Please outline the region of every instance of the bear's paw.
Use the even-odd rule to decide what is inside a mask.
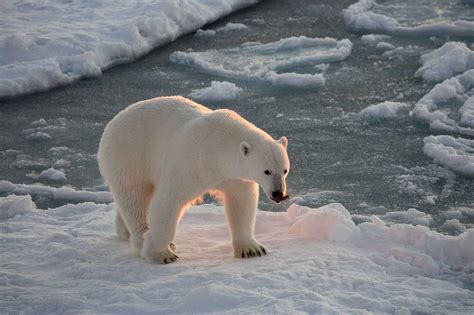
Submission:
[[[266,255],[271,252],[268,248],[261,244],[257,242],[254,242],[249,244],[234,245],[234,256],[237,258],[247,258],[258,257]]]

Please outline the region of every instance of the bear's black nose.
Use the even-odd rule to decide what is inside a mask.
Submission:
[[[278,203],[285,200],[289,198],[289,195],[284,195],[282,191],[273,191],[272,194],[272,200]]]

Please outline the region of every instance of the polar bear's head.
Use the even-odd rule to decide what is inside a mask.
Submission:
[[[289,198],[286,191],[286,178],[290,169],[290,164],[287,152],[288,141],[286,137],[282,137],[278,140],[274,140],[270,137],[262,139],[255,140],[251,143],[247,142],[241,142],[240,149],[242,160],[244,176],[249,179],[259,184],[270,199],[278,203]]]

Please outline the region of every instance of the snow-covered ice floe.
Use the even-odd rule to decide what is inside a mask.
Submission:
[[[416,104],[412,114],[416,119],[428,123],[431,129],[438,133],[447,133],[450,135],[443,135],[431,136],[424,138],[424,145],[423,150],[425,154],[431,158],[437,163],[445,166],[463,175],[473,177],[474,175],[474,140],[468,139],[463,137],[474,137],[474,68],[461,74],[446,80],[438,84]],[[437,64],[442,68],[442,61]]]
[[[454,2],[450,1],[422,0],[407,1],[403,0],[385,1],[380,4],[373,0],[359,0],[357,3],[353,4],[343,11],[343,16],[346,27],[351,31],[361,33],[377,33],[400,36],[442,36],[446,35],[453,36],[474,36],[474,7],[466,4],[461,1]]]
[[[91,202],[43,210],[36,208],[29,195],[0,197],[0,219],[2,266],[0,273],[1,312],[30,314],[49,313],[205,313],[271,313],[275,314],[306,313],[380,313],[401,314],[420,313],[472,313],[474,309],[474,292],[462,287],[464,282],[472,281],[474,270],[474,229],[454,237],[440,234],[425,227],[402,224],[387,226],[377,217],[355,226],[348,211],[341,204],[331,204],[315,209],[293,205],[285,212],[257,212],[256,236],[273,250],[269,256],[245,260],[232,258],[232,249],[223,209],[217,206],[204,205],[191,208],[182,219],[175,240],[181,259],[178,263],[164,266],[149,263],[133,255],[125,243],[117,239],[113,228],[114,214],[111,205],[100,205]]]
[[[95,1],[47,1],[22,0],[13,2],[0,1],[0,98],[42,90],[69,83],[83,77],[94,77],[100,75],[102,70],[117,64],[132,61],[147,53],[154,48],[174,40],[181,35],[195,30],[236,10],[256,3],[259,0],[195,0],[173,1],[127,0],[118,2],[113,0]]]
[[[410,106],[409,104],[400,102],[387,101],[377,104],[371,105],[359,112],[359,117],[368,122],[374,122],[384,120],[396,119],[404,115],[408,115]]]
[[[212,81],[211,86],[201,89],[196,89],[192,91],[193,92],[188,95],[192,98],[196,100],[205,102],[209,101],[213,102],[218,101],[222,101],[235,99],[242,91],[242,89],[238,87],[234,84],[229,82],[223,81]]]
[[[245,80],[259,81],[290,88],[312,88],[324,85],[325,79],[321,73],[298,73],[294,72],[297,67],[311,66],[315,71],[314,66],[343,60],[349,56],[353,45],[348,39],[338,40],[331,38],[310,38],[301,36],[287,38],[274,42],[264,44],[257,42],[244,43],[240,47],[218,50],[212,50],[201,52],[175,52],[170,55],[170,60],[176,63],[196,68],[203,72],[222,77]]]
[[[413,113],[414,117],[422,121],[429,123],[431,129],[440,132],[448,132],[474,136],[474,98],[473,94],[474,90],[474,68],[459,75],[444,81],[438,84],[427,94],[419,100],[415,106]]]
[[[427,81],[434,82],[440,82],[453,76],[464,72],[470,69],[474,69],[474,52],[466,46],[466,44],[458,42],[448,42],[438,49],[421,56],[422,67],[416,71],[415,76],[420,77]]]
[[[437,163],[445,166],[465,176],[474,177],[474,140],[453,137],[448,135],[440,135],[436,136],[431,136],[423,138],[424,145],[423,152]]]
[[[72,202],[82,202],[111,203],[113,200],[112,193],[105,191],[96,191],[76,190],[73,188],[66,186],[56,188],[41,184],[15,184],[5,180],[0,180],[0,194],[32,195],[35,196],[44,196],[54,200]]]

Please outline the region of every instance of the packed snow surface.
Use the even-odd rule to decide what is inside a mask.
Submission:
[[[242,89],[238,87],[234,84],[229,82],[223,81],[212,81],[211,86],[206,88],[193,90],[189,96],[194,99],[205,102],[208,101],[222,101],[234,99],[242,92]]]
[[[331,38],[310,38],[302,36],[285,38],[278,41],[264,44],[256,42],[243,43],[240,47],[218,50],[212,50],[201,52],[175,52],[170,56],[170,60],[176,63],[196,68],[203,72],[222,77],[264,82],[279,86],[291,88],[310,88],[324,85],[324,76],[319,73],[297,73],[293,71],[298,67],[311,66],[340,61],[348,57],[351,52],[352,44],[348,39],[338,40]]]
[[[380,4],[373,0],[359,0],[357,3],[353,4],[343,11],[343,17],[347,28],[351,31],[365,33],[377,33],[400,36],[474,36],[474,7],[458,1],[417,0],[411,1],[400,0],[386,1]]]
[[[466,44],[458,42],[448,42],[438,49],[421,56],[422,67],[416,71],[415,76],[420,77],[427,81],[436,82],[440,82],[453,76],[464,72],[470,69],[474,69],[474,52],[466,46]]]
[[[474,292],[462,287],[462,281],[472,280],[474,261],[474,230],[470,229],[457,237],[442,235],[423,226],[395,224],[388,227],[374,215],[370,221],[356,226],[351,220],[349,212],[340,204],[331,204],[315,209],[293,205],[285,212],[257,212],[256,237],[273,250],[271,254],[263,257],[244,260],[232,258],[232,249],[223,209],[212,204],[190,208],[180,223],[175,241],[181,259],[177,264],[163,265],[152,264],[133,255],[125,242],[118,240],[114,233],[112,205],[101,205],[90,202],[66,205],[45,210],[37,209],[29,195],[0,197],[0,220],[2,263],[0,275],[0,308],[3,312],[28,314],[49,313],[198,313],[208,312],[223,313],[259,312],[285,314],[300,312],[309,313],[336,313],[369,312],[389,314],[474,312]]]
[[[195,30],[240,8],[256,3],[258,0],[204,0],[158,1],[147,0],[63,1],[48,0],[39,2],[32,0],[0,1],[0,94],[0,98],[42,90],[69,83],[83,77],[94,77],[100,75],[103,70],[116,64],[132,61],[147,53],[154,48],[174,40],[181,35]],[[228,29],[243,28],[238,25],[229,25]]]

